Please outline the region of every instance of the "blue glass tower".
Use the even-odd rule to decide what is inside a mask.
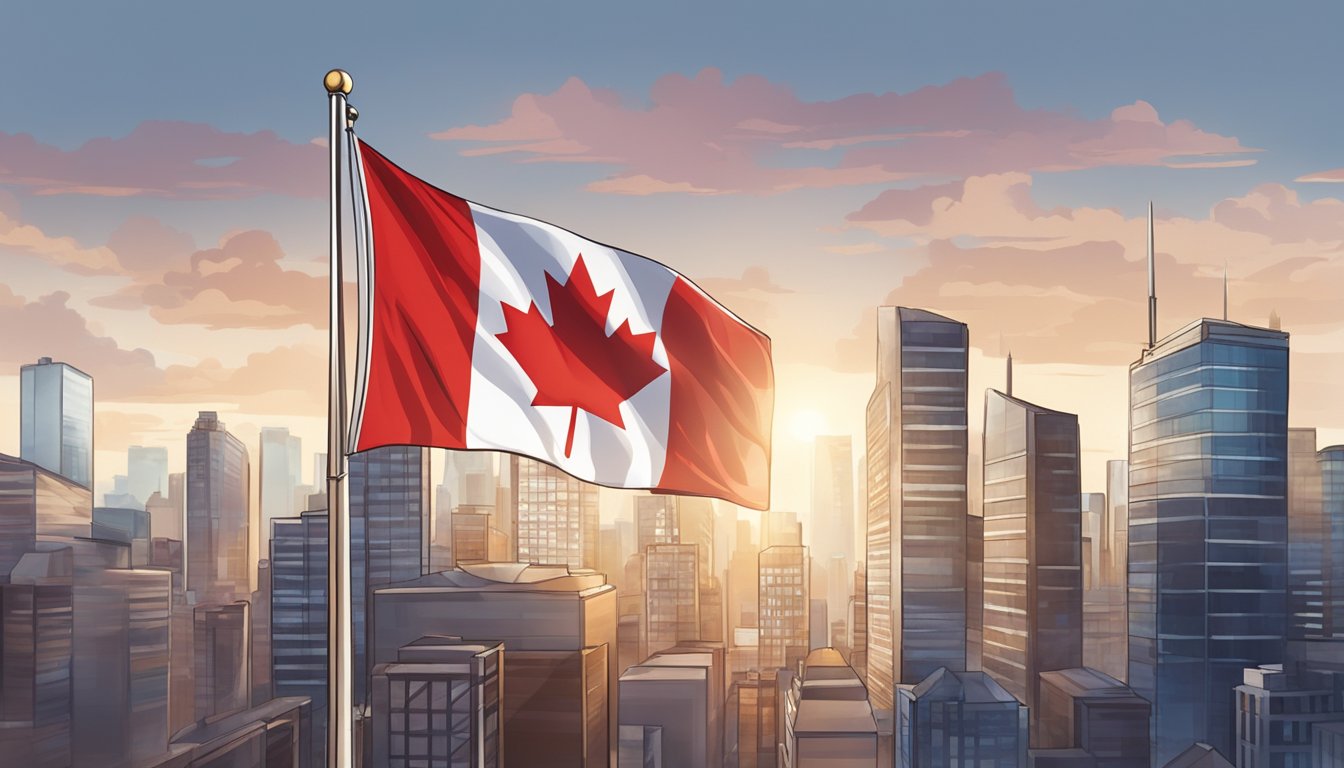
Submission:
[[[1193,741],[1204,741],[1226,755],[1234,754],[1234,690],[1245,668],[1282,661],[1286,628],[1288,334],[1205,318],[1189,325],[1146,350],[1130,368],[1129,585],[1129,685],[1152,703],[1154,764],[1165,764]]]
[[[1323,541],[1323,635],[1333,639],[1344,639],[1344,445],[1334,445],[1318,451],[1317,458],[1321,481],[1321,501]]]

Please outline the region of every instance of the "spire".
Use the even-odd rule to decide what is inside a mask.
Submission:
[[[1009,351],[1006,360],[1006,393],[1009,397],[1013,397],[1013,361],[1011,351]]]
[[[1228,304],[1228,273],[1227,264],[1225,261],[1225,266],[1223,280],[1223,320],[1226,321],[1229,319]]]
[[[1148,302],[1148,348],[1152,349],[1156,343],[1157,303],[1155,288],[1155,264],[1154,241],[1153,206],[1150,200],[1148,207],[1147,232]]]

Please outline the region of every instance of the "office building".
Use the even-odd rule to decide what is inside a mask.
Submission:
[[[809,578],[810,564],[807,547],[781,545],[764,549],[759,556],[759,644],[761,669],[766,670],[793,666],[810,651],[810,626],[809,615],[810,587]]]
[[[271,521],[276,518],[292,517],[305,510],[296,507],[296,490],[301,483],[301,470],[302,456],[301,439],[282,427],[262,427],[259,438],[258,479],[259,516],[260,520],[258,551],[264,553],[269,549],[266,537],[271,529]]]
[[[733,550],[729,558],[727,594],[727,623],[730,630],[737,627],[757,627],[758,580],[759,553],[751,522],[739,519],[736,523],[737,533]]]
[[[634,496],[636,532],[636,551],[642,553],[650,546],[658,544],[681,544],[677,497],[668,495]]]
[[[811,651],[799,666],[799,674],[791,679],[784,706],[784,727],[780,747],[782,768],[828,768],[834,766],[876,766],[878,754],[877,725],[862,682],[856,673],[834,648],[819,648]]]
[[[50,554],[29,552],[8,575],[8,583],[0,584],[0,630],[5,641],[0,642],[0,751],[16,764],[38,768],[62,768],[71,764],[73,588],[69,579],[49,571]]]
[[[954,672],[941,667],[917,685],[902,684],[897,687],[895,729],[898,765],[902,768],[939,768],[952,765],[973,765],[988,768],[1026,768],[1028,746],[1028,712],[1024,705],[985,672]]]
[[[495,768],[500,765],[502,737],[500,719],[501,688],[507,657],[501,643],[472,643],[449,637],[423,637],[399,649],[397,661],[373,667],[371,701],[373,765],[389,768],[410,768],[436,765],[469,768]]]
[[[1308,428],[1289,428],[1287,462],[1288,558],[1288,637],[1292,640],[1324,637],[1324,587],[1325,547],[1330,537],[1324,526],[1321,469],[1317,460],[1316,430]]]
[[[316,720],[308,700],[298,697],[275,698],[259,706],[239,711],[218,719],[197,723],[175,735],[167,759],[151,764],[147,768],[216,768],[242,766],[249,768],[310,768],[323,764],[311,754],[309,732]]]
[[[654,654],[683,642],[700,640],[700,593],[698,575],[698,546],[693,544],[651,544],[645,549],[644,566],[644,594],[646,602],[647,651]]]
[[[865,562],[859,561],[854,576],[854,594],[850,625],[851,629],[849,644],[851,648],[849,661],[860,677],[866,681],[867,677],[867,634],[866,569]]]
[[[698,554],[697,574],[702,588],[707,587],[713,575],[712,566],[716,549],[715,533],[716,525],[716,516],[712,500],[704,497],[680,496],[675,498],[678,510],[677,517],[679,524],[679,543],[696,545]]]
[[[598,572],[572,572],[562,566],[539,566],[520,563],[498,563],[467,566],[374,590],[372,659],[375,664],[395,662],[400,648],[426,635],[455,635],[471,640],[503,642],[508,666],[503,692],[502,728],[505,766],[608,766],[616,747],[615,665],[617,604],[615,590]]]
[[[367,650],[371,632],[368,622],[368,606],[373,589],[417,578],[429,568],[429,490],[430,474],[429,451],[425,448],[409,446],[387,446],[353,454],[349,458],[348,469],[351,546],[354,700],[358,704],[367,704],[367,688],[371,667]]]
[[[560,565],[572,568],[596,568],[599,529],[598,486],[580,481],[543,462],[511,455],[510,460],[511,495],[515,510],[513,528],[519,561],[542,565]]]
[[[1322,537],[1324,544],[1322,553],[1323,611],[1324,636],[1333,639],[1344,639],[1344,444],[1323,448],[1317,455],[1320,475],[1322,479]]]
[[[663,768],[662,728],[655,726],[623,725],[619,726],[618,741],[617,766],[633,766],[637,768]]]
[[[845,615],[851,587],[850,576],[855,565],[854,492],[854,465],[851,436],[818,436],[814,439],[812,472],[811,549],[814,557],[827,564],[825,597],[831,617]]]
[[[1313,742],[1310,765],[1323,767],[1344,765],[1344,721],[1338,722],[1322,723],[1313,727],[1312,738]]]
[[[641,664],[630,667],[621,674],[618,684],[620,705],[619,722],[621,728],[632,726],[654,727],[661,729],[661,758],[667,766],[704,766],[714,768],[722,765],[721,718],[722,702],[714,697],[722,695],[722,669],[714,667],[709,658],[710,654],[675,653],[655,656]]]
[[[967,548],[966,567],[966,668],[969,672],[982,670],[984,593],[984,522],[982,505],[976,514],[968,514],[966,518],[966,544]]]
[[[144,508],[149,517],[149,526],[154,538],[172,539],[181,542],[183,534],[183,522],[181,510],[174,507],[173,502],[164,495],[154,491],[146,501]]]
[[[1119,680],[1089,667],[1043,672],[1040,679],[1038,743],[1032,745],[1043,750],[1079,750],[1087,756],[1090,765],[1107,768],[1147,768],[1151,765],[1149,736],[1151,705]]]
[[[986,393],[984,440],[984,599],[982,668],[1032,712],[1032,745],[1039,740],[1038,682],[1041,672],[1081,666],[1083,630],[1079,448],[1078,424],[1076,415],[1055,411],[991,390]]]
[[[50,357],[41,357],[37,363],[22,366],[20,370],[21,414],[20,457],[86,488],[93,488],[93,382],[90,376],[66,363],[53,362]]]
[[[1318,725],[1344,722],[1344,672],[1313,669],[1311,664],[1265,665],[1244,669],[1243,683],[1236,688],[1237,709],[1235,714],[1236,748],[1233,754],[1237,765],[1247,768],[1266,766],[1294,766],[1333,765],[1312,762],[1313,732]]]
[[[1171,760],[1196,739],[1229,756],[1234,750],[1233,694],[1245,667],[1282,661],[1286,623],[1288,334],[1208,318],[1190,324],[1146,350],[1130,368],[1129,599],[1129,686],[1153,704],[1153,756],[1158,764]]]
[[[940,667],[964,669],[966,649],[967,384],[968,331],[966,325],[923,310],[900,307],[878,307],[877,384],[867,406],[867,537],[867,684],[874,702],[893,701],[898,682],[918,683]]]
[[[307,511],[298,517],[273,520],[270,551],[272,684],[275,697],[308,699],[311,703],[313,727],[309,730],[307,748],[318,766],[324,763],[325,749],[327,686],[327,607],[328,519],[325,511]]]
[[[129,446],[127,458],[127,477],[126,492],[135,499],[138,506],[143,508],[152,494],[157,493],[165,496],[169,493],[168,469],[168,453],[166,448],[160,447]]]
[[[459,507],[451,513],[452,559],[452,568],[467,563],[492,562],[504,561],[507,556],[504,545],[503,534],[492,526],[493,516],[491,512]]]
[[[248,455],[243,443],[227,431],[215,412],[201,411],[187,438],[186,518],[187,588],[195,594],[197,604],[225,604],[250,596],[256,559],[250,549],[257,521],[249,497],[250,468]]]
[[[758,673],[754,671],[746,673],[745,678],[735,684],[737,709],[736,718],[737,763],[740,768],[772,768],[777,765],[777,677],[773,671]]]
[[[240,601],[231,604],[196,606],[194,620],[194,642],[196,719],[200,720],[247,709],[251,704],[251,640],[249,620],[249,603]]]

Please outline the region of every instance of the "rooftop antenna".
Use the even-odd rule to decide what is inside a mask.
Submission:
[[[1006,393],[1009,397],[1013,397],[1013,361],[1011,351],[1009,351],[1006,360]]]
[[[1147,233],[1148,237],[1147,246],[1148,290],[1148,350],[1154,348],[1156,342],[1157,302],[1155,290],[1155,265],[1154,242],[1153,207],[1151,200],[1148,206]]]

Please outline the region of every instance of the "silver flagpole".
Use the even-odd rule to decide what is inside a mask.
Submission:
[[[352,81],[347,72],[332,69],[323,80],[329,96],[329,232],[330,284],[327,490],[328,514],[328,705],[327,764],[330,768],[353,768],[352,736],[353,730],[351,618],[349,520],[345,495],[346,457],[346,419],[341,245],[342,223],[340,202],[342,133],[347,120],[347,95],[352,91]]]

